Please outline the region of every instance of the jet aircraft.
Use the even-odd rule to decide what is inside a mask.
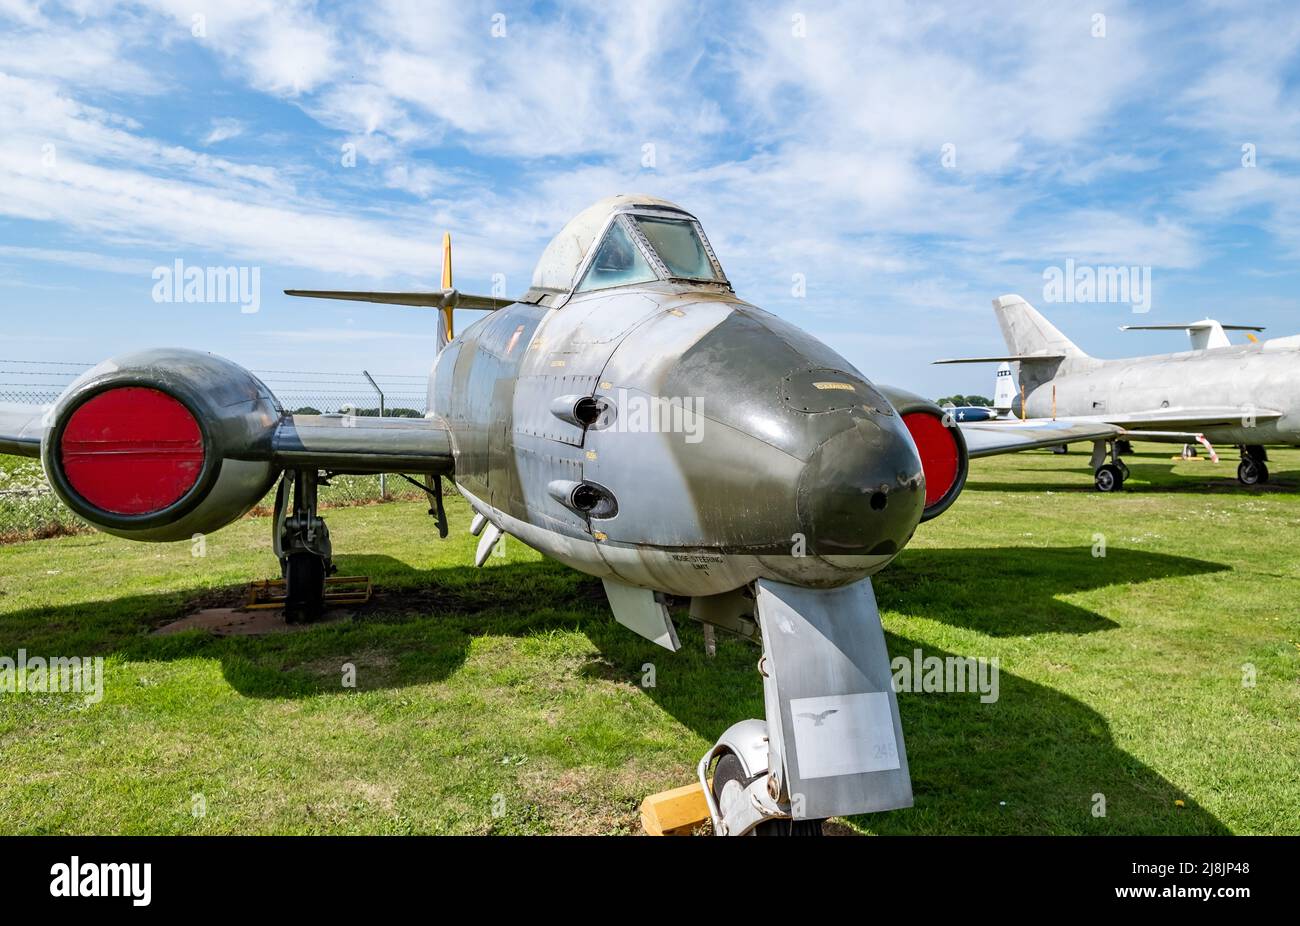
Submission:
[[[1099,491],[1119,491],[1129,473],[1121,457],[1128,440],[1180,443],[1234,444],[1240,448],[1239,482],[1252,486],[1268,480],[1266,445],[1300,446],[1300,335],[1260,341],[1249,334],[1250,344],[1231,345],[1224,330],[1262,331],[1258,326],[1223,325],[1211,319],[1183,324],[1124,326],[1126,330],[1187,330],[1193,349],[1184,352],[1110,360],[1088,356],[1019,295],[1003,295],[992,302],[1008,350],[1005,355],[937,360],[939,364],[994,362],[1017,364],[1021,397],[1018,406],[1024,416],[1110,423],[1121,431],[1095,441],[1091,464]]]
[[[335,474],[400,473],[424,478],[439,532],[447,536],[441,481],[449,477],[473,510],[479,566],[506,534],[601,581],[616,621],[671,651],[681,646],[670,607],[685,602],[692,618],[760,643],[766,720],[743,720],[725,731],[697,768],[717,834],[816,832],[825,817],[910,806],[913,792],[872,577],[897,557],[921,522],[945,512],[963,490],[969,457],[1111,435],[1115,428],[1094,422],[1011,422],[1012,427],[953,427],[935,403],[897,388],[875,385],[825,343],[738,297],[696,217],[672,203],[640,194],[603,199],[574,217],[544,250],[527,292],[515,301],[459,293],[452,284],[449,242],[445,244],[443,287],[435,292],[288,291],[291,295],[436,308],[441,342],[429,377],[426,419],[288,414],[259,378],[229,360],[186,349],[147,350],[114,358],[87,371],[50,407],[0,406],[0,451],[39,457],[53,489],[70,508],[99,530],[140,541],[174,541],[217,530],[245,514],[279,481],[271,531],[287,589],[286,618],[307,621],[321,612],[333,541],[317,506],[317,488]],[[489,312],[458,335],[453,328],[456,308]]]

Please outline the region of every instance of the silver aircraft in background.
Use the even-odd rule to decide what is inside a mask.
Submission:
[[[673,203],[638,194],[602,199],[572,219],[544,250],[527,292],[515,301],[463,294],[452,287],[449,244],[444,242],[443,288],[432,292],[290,291],[290,295],[426,307],[439,311],[439,352],[433,360],[425,419],[289,414],[257,377],[227,359],[189,350],[150,350],[118,357],[87,371],[50,407],[0,406],[0,451],[40,457],[53,490],[70,508],[99,530],[142,541],[186,540],[233,523],[279,483],[271,529],[287,588],[286,617],[300,620],[319,615],[333,554],[331,537],[317,508],[317,487],[336,474],[391,472],[425,477],[440,535],[447,536],[440,480],[449,477],[473,510],[479,566],[505,534],[602,581],[615,620],[673,652],[680,644],[670,607],[759,644],[767,720],[744,720],[727,729],[697,769],[719,834],[820,831],[820,818],[910,806],[912,793],[891,670],[870,577],[897,557],[922,521],[943,513],[962,492],[970,456],[1098,438],[1116,429],[1096,422],[990,422],[954,427],[934,402],[869,380],[827,344],[738,297],[696,218]],[[458,335],[451,324],[456,307],[489,312]]]
[[[1182,324],[1123,326],[1127,330],[1187,330],[1193,349],[1176,353],[1109,360],[1088,356],[1019,295],[1003,295],[992,302],[1008,350],[1005,355],[937,360],[937,364],[999,362],[1017,365],[1019,394],[1015,405],[1022,417],[1104,422],[1121,429],[1113,436],[1096,440],[1091,463],[1099,491],[1114,491],[1122,488],[1128,470],[1120,457],[1128,440],[1236,445],[1242,453],[1237,478],[1247,486],[1268,480],[1266,445],[1300,446],[1300,335],[1261,341],[1248,334],[1251,343],[1231,345],[1224,330],[1261,331],[1257,326],[1222,325],[1212,319]]]

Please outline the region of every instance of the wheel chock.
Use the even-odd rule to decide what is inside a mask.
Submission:
[[[369,576],[332,576],[325,579],[324,603],[326,607],[342,607],[363,605],[369,601],[374,590]],[[287,599],[285,581],[281,579],[255,581],[250,584],[244,608],[248,610],[269,610],[283,608]]]
[[[690,836],[701,825],[710,820],[710,813],[700,783],[691,784],[649,796],[643,800],[640,809],[642,826],[646,834],[652,836]]]

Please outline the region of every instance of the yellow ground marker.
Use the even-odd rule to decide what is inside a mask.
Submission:
[[[646,797],[641,804],[641,821],[646,835],[657,836],[690,835],[699,826],[710,819],[709,810],[699,782]]]

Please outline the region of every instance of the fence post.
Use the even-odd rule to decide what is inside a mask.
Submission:
[[[377,393],[379,400],[379,414],[381,418],[385,416],[385,395],[369,372],[363,369],[363,374]],[[386,474],[380,473],[380,486],[381,500],[386,500]]]

